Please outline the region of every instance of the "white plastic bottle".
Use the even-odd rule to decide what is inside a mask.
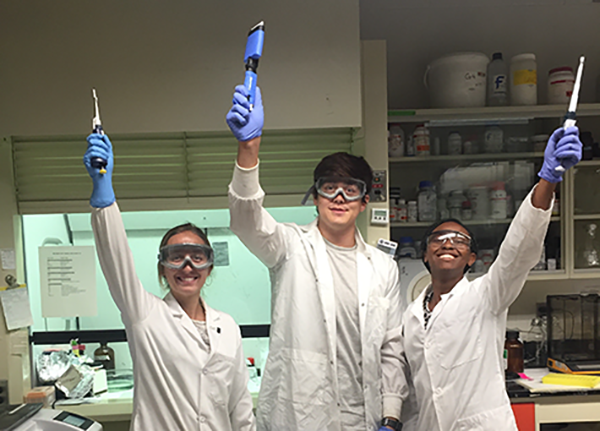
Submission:
[[[401,128],[399,124],[394,123],[390,125],[388,133],[388,157],[403,157],[405,154],[405,137],[403,129]]]
[[[416,127],[413,133],[412,138],[416,156],[430,156],[430,135],[429,130],[424,126],[426,125],[421,124]]]
[[[507,195],[505,189],[505,183],[500,181],[493,184],[490,192],[491,212],[491,219],[507,219]]]
[[[408,221],[408,210],[407,205],[405,199],[399,199],[398,203],[397,212],[397,217],[396,221],[398,222],[402,222],[404,223]]]
[[[419,185],[420,190],[418,194],[418,221],[431,222],[435,221],[437,209],[437,195],[433,189],[433,185],[431,181],[421,181]]]
[[[511,105],[537,105],[537,66],[535,54],[529,53],[525,53],[512,57],[510,64],[510,97]]]
[[[417,201],[412,200],[407,202],[407,221],[411,223],[413,222],[417,222],[418,214]]]
[[[488,64],[487,69],[486,101],[488,106],[503,106],[508,105],[508,84],[507,67],[500,52],[498,52],[493,54],[492,61]]]

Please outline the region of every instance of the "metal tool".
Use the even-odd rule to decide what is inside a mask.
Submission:
[[[95,88],[92,89],[92,94],[94,101],[94,115],[92,119],[92,132],[103,135],[104,133],[101,122],[100,117],[99,110],[98,99]],[[107,161],[104,158],[96,157],[91,159],[91,163],[92,167],[97,168],[101,174],[105,174],[106,172]]]
[[[576,123],[576,111],[577,107],[582,75],[585,57],[581,55],[580,59],[575,82],[567,113],[566,113],[564,117],[563,128],[566,129],[569,127],[573,127]],[[555,168],[556,171],[561,171],[561,172],[566,170],[564,166],[560,165]]]
[[[265,29],[264,20],[252,27],[248,35],[246,48],[244,57],[245,67],[246,70],[244,84],[249,93],[250,110],[254,106],[257,77],[257,71],[259,60],[262,54],[264,39],[264,33]]]

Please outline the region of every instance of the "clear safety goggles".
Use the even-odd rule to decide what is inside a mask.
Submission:
[[[457,231],[449,230],[439,230],[441,231],[436,231],[429,235],[427,239],[427,245],[435,249],[440,248],[448,240],[455,248],[463,250],[470,249],[472,241],[471,237],[463,233]]]
[[[320,195],[324,197],[332,200],[341,194],[347,202],[351,202],[361,199],[365,196],[367,188],[366,184],[364,181],[357,179],[345,177],[324,177],[318,179],[316,183],[310,188],[303,199],[301,204],[304,205],[314,190]]]
[[[188,264],[197,270],[201,270],[209,267],[213,264],[214,258],[213,250],[210,246],[203,244],[191,244],[185,243],[183,244],[174,244],[165,246],[160,249],[158,256],[159,262],[165,267],[173,269],[182,269]]]

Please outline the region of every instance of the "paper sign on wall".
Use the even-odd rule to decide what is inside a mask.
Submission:
[[[46,246],[39,248],[40,276],[42,311],[42,317],[64,317],[97,316],[96,271],[93,246]]]
[[[27,289],[25,285],[15,288],[0,288],[0,299],[2,303],[2,307],[7,328],[9,331],[15,329],[27,327],[33,324],[29,298]]]

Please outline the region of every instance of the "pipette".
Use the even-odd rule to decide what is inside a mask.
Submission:
[[[248,35],[246,48],[244,58],[246,72],[245,73],[245,77],[244,86],[248,89],[250,108],[252,110],[254,104],[257,78],[257,71],[259,60],[262,54],[264,39],[264,33],[265,29],[264,20],[252,27]]]
[[[578,101],[578,97],[579,93],[585,57],[581,55],[579,64],[572,94],[569,105],[568,110],[564,117],[563,128],[566,129],[569,127],[573,127],[576,123],[576,112]],[[555,168],[556,171],[565,171],[565,166],[560,165]]]
[[[92,119],[92,129],[93,133],[104,134],[100,118],[99,110],[98,99],[95,88],[93,88],[92,92],[94,103],[94,115]],[[106,172],[107,161],[104,158],[96,157],[91,159],[91,163],[92,167],[97,168],[101,174],[105,174]]]

